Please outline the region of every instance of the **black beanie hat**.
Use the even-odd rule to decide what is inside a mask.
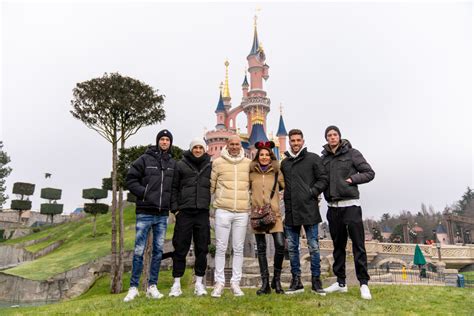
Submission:
[[[173,143],[173,137],[170,131],[166,129],[162,129],[157,135],[156,138],[156,144],[158,151],[159,149],[159,141],[161,138],[166,136],[167,137],[170,139],[170,150]]]
[[[324,136],[327,141],[327,135],[329,131],[333,130],[337,132],[341,140],[341,133],[338,127],[333,125],[329,126],[328,126],[325,131],[325,135]]]

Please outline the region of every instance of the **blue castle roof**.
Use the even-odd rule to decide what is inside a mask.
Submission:
[[[249,142],[252,147],[256,142],[260,141],[264,141],[264,142],[268,141],[268,139],[264,131],[263,126],[262,124],[257,124],[259,123],[252,125],[252,130],[251,134],[249,138]]]
[[[282,115],[280,115],[280,117],[278,129],[276,136],[278,137],[283,136],[287,136],[288,134],[286,130]]]
[[[222,94],[220,91],[219,99],[216,110],[215,109],[215,113],[221,112],[225,112],[226,111],[225,108],[222,96]]]
[[[436,229],[436,233],[439,234],[447,234],[447,232],[444,226],[440,223],[437,227]]]

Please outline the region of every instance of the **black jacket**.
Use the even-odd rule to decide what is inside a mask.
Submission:
[[[284,197],[285,207],[285,224],[291,226],[316,224],[322,222],[319,210],[318,197],[326,188],[328,184],[328,178],[323,166],[321,158],[316,153],[307,152],[305,147],[295,159],[287,152],[285,153],[286,157],[281,164],[281,171],[283,172],[285,183]]]
[[[331,151],[328,144],[323,147],[322,156],[325,169],[329,176],[329,185],[324,193],[325,199],[329,202],[340,201],[354,199],[359,199],[359,195],[358,184],[361,184],[369,182],[374,179],[375,173],[371,167],[359,151],[353,148],[348,140],[343,139],[335,154]],[[347,183],[345,180],[351,177],[352,184]]]
[[[211,196],[210,189],[211,162],[209,154],[204,154],[201,159],[194,157],[190,151],[184,152],[182,160],[177,162],[173,181],[172,196],[172,206],[171,210],[174,212],[178,210],[191,209],[196,209],[209,210]]]
[[[176,163],[169,153],[157,151],[156,146],[150,146],[145,153],[132,163],[126,178],[126,185],[128,190],[137,197],[136,208],[136,214],[167,215],[171,207],[171,194],[175,165]]]

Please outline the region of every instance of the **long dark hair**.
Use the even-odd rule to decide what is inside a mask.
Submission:
[[[256,155],[253,160],[257,163],[259,163],[259,155],[262,150],[267,150],[270,154],[271,160],[277,160],[275,155],[273,151],[269,148],[265,147],[262,147],[258,149]]]

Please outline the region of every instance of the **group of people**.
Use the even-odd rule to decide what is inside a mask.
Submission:
[[[234,296],[244,296],[241,285],[244,246],[251,208],[269,206],[274,219],[271,225],[253,229],[255,237],[262,284],[256,295],[270,294],[272,289],[278,294],[292,294],[305,291],[301,279],[300,254],[300,236],[304,228],[310,257],[311,291],[323,296],[327,293],[347,292],[345,268],[346,246],[349,236],[352,242],[356,274],[360,284],[360,292],[363,299],[372,299],[368,284],[367,257],[364,242],[364,231],[358,185],[371,181],[376,174],[359,151],[353,148],[348,140],[342,138],[338,126],[328,126],[324,135],[327,142],[321,156],[307,150],[302,130],[293,129],[288,132],[290,149],[280,164],[273,151],[274,143],[270,141],[253,144],[257,150],[254,160],[247,159],[239,136],[235,135],[230,137],[219,158],[212,161],[206,150],[206,142],[201,138],[193,139],[180,161],[175,161],[171,155],[173,137],[170,131],[162,130],[156,136],[156,146],[152,146],[130,166],[126,181],[127,189],[136,196],[136,235],[130,287],[124,301],[129,302],[139,295],[138,286],[143,267],[143,256],[149,230],[153,231],[153,248],[146,296],[157,300],[163,296],[157,289],[158,276],[161,262],[169,212],[174,213],[176,220],[172,242],[174,249],[172,253],[174,282],[169,293],[170,298],[182,295],[181,278],[185,271],[187,254],[193,240],[195,257],[195,281],[194,294],[198,296],[208,295],[203,280],[207,265],[207,257],[210,241],[210,205],[215,209],[215,238],[216,246],[213,297],[221,297],[225,286],[225,256],[230,236],[232,236],[232,276],[230,280],[230,288]],[[319,197],[323,193],[328,205],[327,217],[331,237],[334,245],[334,259],[333,270],[338,281],[326,288],[322,287],[321,277],[318,225],[322,220],[319,209]],[[292,278],[288,290],[283,290],[280,280],[285,249],[285,239],[288,246]],[[267,256],[266,234],[271,234],[274,242],[273,275],[271,282]],[[283,190],[284,214],[280,211],[280,196],[274,192]]]

